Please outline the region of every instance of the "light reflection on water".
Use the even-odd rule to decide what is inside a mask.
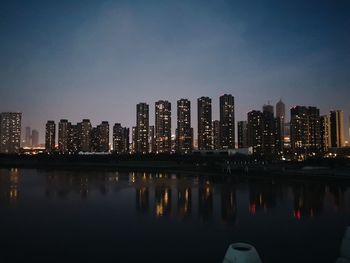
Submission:
[[[263,241],[268,237],[273,244],[285,234],[289,234],[293,245],[290,249],[300,250],[302,255],[314,261],[314,253],[307,254],[302,242],[294,236],[293,230],[287,232],[290,227],[306,236],[305,242],[312,240],[317,243],[332,240],[333,244],[327,253],[330,259],[336,258],[338,243],[334,243],[341,235],[341,231],[350,221],[350,191],[348,186],[341,183],[332,183],[309,181],[293,181],[264,179],[230,183],[215,183],[206,178],[189,177],[168,173],[149,173],[89,171],[52,171],[12,169],[8,170],[0,170],[0,213],[8,216],[0,219],[2,224],[10,224],[18,221],[20,216],[33,212],[38,217],[52,218],[45,211],[37,210],[36,206],[45,206],[48,213],[53,210],[56,216],[53,220],[58,220],[60,227],[69,228],[75,223],[61,222],[58,218],[70,213],[74,215],[75,204],[80,204],[79,208],[83,212],[95,215],[91,218],[78,216],[88,225],[92,219],[96,222],[95,228],[104,231],[112,226],[111,221],[104,221],[101,225],[102,215],[108,215],[110,220],[124,224],[141,232],[153,231],[159,234],[145,238],[151,243],[161,235],[160,226],[172,232],[172,236],[164,239],[177,239],[191,231],[200,237],[194,237],[192,241],[200,243],[203,238],[200,232],[218,231],[214,239],[227,245],[232,241],[248,241],[258,245],[261,243],[259,252],[272,262],[277,262],[286,251],[280,250],[280,255],[275,257]],[[216,259],[226,247],[208,243],[208,250],[213,250]],[[126,238],[133,237],[125,228],[111,230]],[[325,240],[317,240],[318,231],[325,232],[325,228],[330,237],[324,236]],[[262,233],[266,230],[270,230],[271,236],[267,237],[261,234],[251,234],[257,230]],[[46,230],[54,236],[57,235],[49,224]],[[183,250],[188,259],[192,256],[190,251]],[[230,241],[229,237],[230,231],[236,234]],[[203,255],[203,259],[208,259],[208,255]],[[205,227],[199,232],[198,227]],[[20,238],[21,233],[14,233]],[[192,227],[189,231],[187,223]],[[284,233],[278,233],[282,228]],[[101,212],[101,219],[97,216]],[[303,222],[300,226],[296,222]],[[161,255],[158,261],[162,261]]]

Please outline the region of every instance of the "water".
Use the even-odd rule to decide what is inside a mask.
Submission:
[[[342,183],[328,183],[301,181],[263,179],[232,183],[214,183],[207,179],[195,177],[185,177],[178,174],[109,172],[103,171],[68,171],[24,170],[0,170],[0,262],[192,262],[221,262],[229,244],[236,242],[248,242],[256,247],[264,263],[271,262],[334,262],[338,255],[341,241],[346,226],[350,224],[350,187]]]

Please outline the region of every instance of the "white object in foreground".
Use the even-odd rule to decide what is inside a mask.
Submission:
[[[252,245],[244,243],[233,243],[235,244],[231,244],[227,250],[227,251],[224,258],[223,263],[262,263],[262,262],[256,250]]]

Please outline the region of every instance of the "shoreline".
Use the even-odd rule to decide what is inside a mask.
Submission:
[[[230,165],[229,172],[224,164],[228,161],[224,157],[218,158],[209,157],[204,158],[196,156],[175,156],[173,159],[168,156],[121,156],[109,156],[105,157],[97,156],[50,156],[46,155],[38,156],[28,156],[18,155],[10,156],[2,155],[0,158],[0,168],[48,169],[69,170],[87,170],[128,171],[141,172],[145,171],[150,172],[162,172],[183,174],[187,176],[207,176],[213,179],[234,179],[255,178],[290,179],[338,181],[342,180],[350,183],[350,168],[346,165],[336,166],[328,165],[310,165],[306,163],[297,165],[288,162],[272,163],[264,165],[251,163],[244,165],[237,162]]]

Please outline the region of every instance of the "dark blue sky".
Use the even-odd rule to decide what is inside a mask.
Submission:
[[[150,104],[151,124],[154,119],[154,101],[165,98],[172,102],[174,131],[176,117],[176,100],[183,97],[192,100],[193,125],[196,129],[196,99],[201,96],[210,96],[213,100],[213,117],[218,118],[218,108],[219,96],[224,93],[232,93],[236,99],[236,120],[245,120],[248,110],[257,109],[269,101],[274,105],[281,97],[288,107],[295,105],[314,105],[320,108],[322,114],[327,114],[330,109],[344,109],[347,128],[350,111],[350,1],[345,0],[243,1],[189,1],[151,1],[61,1],[0,1],[0,111],[23,111],[23,126],[29,125],[40,130],[42,142],[44,125],[48,119],[58,120],[65,117],[76,123],[83,118],[90,118],[94,126],[105,119],[112,124],[118,122],[130,127],[135,125],[136,103],[144,101]]]

